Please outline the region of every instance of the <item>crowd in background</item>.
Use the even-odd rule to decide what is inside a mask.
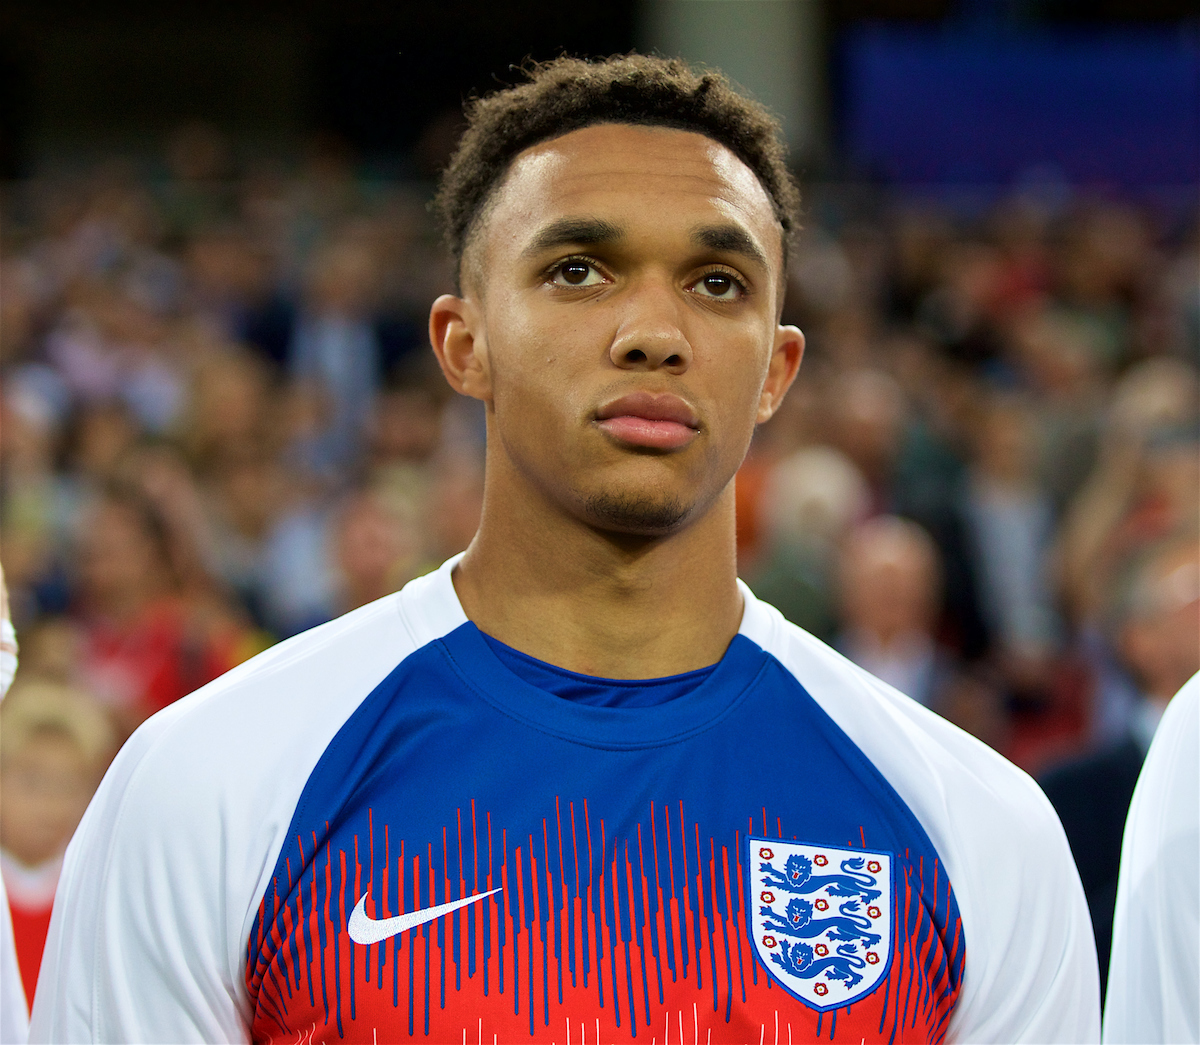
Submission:
[[[109,759],[140,721],[275,642],[395,590],[467,545],[479,521],[485,429],[480,404],[453,396],[438,373],[424,333],[428,306],[454,279],[426,206],[431,184],[363,178],[338,143],[317,141],[301,164],[235,163],[215,129],[191,124],[174,135],[158,172],[116,161],[5,187],[0,265],[0,546],[22,658],[0,734],[0,858],[16,918],[46,918],[62,849]],[[807,186],[804,225],[792,257],[785,319],[805,329],[809,348],[796,385],[778,415],[759,431],[737,484],[740,572],[754,590],[803,627],[1034,773],[1148,737],[1166,701],[1200,665],[1200,291],[1197,213],[1086,194],[1010,193],[964,208],[863,187]]]

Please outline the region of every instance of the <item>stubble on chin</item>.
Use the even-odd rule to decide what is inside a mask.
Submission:
[[[603,492],[590,495],[584,504],[587,518],[600,528],[631,535],[657,536],[667,534],[677,529],[690,515],[690,506],[671,496],[654,496],[644,493],[625,493]]]

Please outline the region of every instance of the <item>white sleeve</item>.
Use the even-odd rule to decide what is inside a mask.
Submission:
[[[1004,816],[980,818],[962,833],[975,835],[958,879],[970,888],[966,902],[960,902],[968,942],[963,988],[947,1037],[955,1042],[1095,1043],[1100,1037],[1099,973],[1092,927],[1082,887],[1064,832],[1051,806],[1040,792],[1021,803],[1012,803]],[[959,825],[969,813],[959,809]],[[1027,782],[1031,793],[1037,785]]]
[[[957,897],[966,941],[966,957],[962,989],[946,1036],[950,1043],[1096,1043],[1100,1036],[1099,973],[1092,927],[1085,896],[1065,834],[1053,808],[1032,779],[981,742],[904,696],[887,694],[907,718],[914,719],[938,743],[910,751],[895,731],[871,756],[880,761],[890,749],[888,777],[918,816],[942,857]],[[889,688],[870,679],[882,697]]]
[[[26,1042],[29,1030],[27,1004],[16,956],[15,945],[10,912],[2,878],[0,878],[0,1045],[22,1045]]]
[[[0,881],[0,1045],[23,1045],[28,1035],[28,1015],[26,999],[17,961],[11,915],[2,878]],[[17,639],[7,611],[7,593],[3,589],[3,576],[0,572],[0,679],[0,700],[7,691],[17,668]]]
[[[305,783],[325,748],[355,708],[419,642],[398,607],[397,597],[389,597],[276,646],[149,719],[137,730],[114,760],[68,847],[56,895],[31,1023],[31,1042],[240,1042],[249,1040],[251,1004],[245,981],[247,940]]]
[[[942,859],[959,905],[966,945],[963,984],[946,1037],[951,1042],[1043,1043],[1098,1042],[1100,1035],[1099,972],[1085,895],[1063,830],[1049,801],[1028,776],[987,746],[849,662],[748,594],[742,631],[776,655],[882,773],[919,820]]]
[[[1193,677],[1169,704],[1156,733],[1134,793],[1123,839],[1104,1025],[1105,1043],[1195,1043],[1200,1041],[1200,674]]]
[[[197,779],[186,759],[171,758],[172,765],[164,764],[162,754],[181,718],[176,704],[141,727],[118,754],[66,851],[32,1013],[31,1042],[247,1042],[246,1000],[237,965],[232,960],[241,914],[222,910],[220,834],[209,821],[221,818],[219,802],[200,803]]]

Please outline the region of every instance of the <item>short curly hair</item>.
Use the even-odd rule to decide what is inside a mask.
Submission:
[[[591,125],[613,123],[668,127],[700,133],[727,147],[754,172],[767,193],[782,229],[785,264],[789,236],[798,224],[799,190],[788,168],[778,121],[759,103],[737,92],[720,72],[695,70],[680,60],[631,53],[593,61],[565,56],[523,67],[527,82],[469,101],[466,111],[467,127],[443,175],[432,207],[442,224],[459,279],[465,250],[496,188],[501,184],[515,156],[533,145]]]

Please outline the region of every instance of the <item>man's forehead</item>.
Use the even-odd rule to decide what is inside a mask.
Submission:
[[[588,126],[536,144],[518,154],[512,165],[512,170],[545,178],[591,177],[634,171],[651,174],[676,173],[684,177],[710,179],[769,203],[766,192],[751,169],[725,145],[696,131],[665,127],[612,123],[603,123]]]
[[[752,170],[725,146],[699,133],[669,128],[599,123],[535,145],[517,156],[497,193],[492,217],[523,224],[547,220],[557,211],[575,211],[582,205],[616,205],[637,200],[671,203],[683,208],[709,208],[765,229],[778,227],[770,197]]]

